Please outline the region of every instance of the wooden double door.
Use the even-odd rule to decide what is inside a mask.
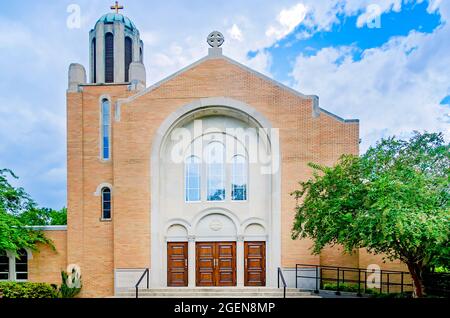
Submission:
[[[236,286],[236,242],[196,242],[196,286]],[[244,286],[266,286],[266,242],[244,242]],[[168,259],[167,268],[167,285],[173,287],[181,287],[188,286],[188,242],[169,242],[167,246],[167,255]]]
[[[196,286],[236,286],[236,242],[198,242],[196,245]]]

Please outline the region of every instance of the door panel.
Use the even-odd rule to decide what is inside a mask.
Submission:
[[[196,282],[197,286],[215,286],[215,272],[214,268],[215,258],[215,247],[214,243],[196,243],[196,262],[197,266],[196,273]]]
[[[245,257],[245,272],[244,274],[245,286],[265,286],[265,282],[266,270],[265,265],[266,259],[265,254],[266,246],[265,242],[245,242],[244,246],[245,252],[244,259]]]
[[[216,282],[216,286],[236,286],[236,242],[224,242],[222,243],[216,243],[216,249],[217,267],[216,269],[217,273]]]
[[[167,246],[167,252],[168,262],[167,266],[168,270],[167,275],[167,285],[170,287],[183,287],[188,286],[188,243],[186,242],[174,243],[170,242]]]
[[[197,262],[196,277],[196,282],[197,286],[236,286],[236,242],[202,242],[196,244],[196,258]]]

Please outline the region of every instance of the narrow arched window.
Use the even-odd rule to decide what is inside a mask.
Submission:
[[[125,37],[125,82],[128,82],[129,80],[129,73],[130,65],[132,61],[132,39],[129,37]]]
[[[20,281],[27,280],[28,278],[28,254],[26,250],[24,249],[18,250],[17,257],[15,260],[15,276],[16,281]]]
[[[105,81],[106,83],[110,83],[114,82],[114,35],[111,33],[107,33],[105,36]]]
[[[144,48],[140,47],[140,54],[139,52],[140,56],[139,54],[140,58],[140,62],[143,63],[143,49]]]
[[[201,200],[201,190],[200,161],[199,157],[191,156],[186,159],[185,166],[185,194],[186,202],[195,202]]]
[[[110,116],[111,118],[110,112],[111,114],[110,104],[109,100],[105,99],[102,101],[101,110],[101,133],[102,147],[101,152],[102,150],[102,156],[103,160],[109,160],[110,156]]]
[[[105,187],[106,188],[103,188],[101,193],[102,205],[102,219],[105,220],[110,220],[111,218],[111,191],[109,188]]]
[[[93,38],[92,43],[92,59],[93,67],[92,71],[93,73],[92,77],[93,83],[96,83],[97,79],[96,80],[96,76],[97,78],[96,73],[97,59],[96,54],[96,38]]]
[[[225,200],[225,164],[224,166],[225,152],[224,145],[219,142],[211,142],[207,147],[206,151],[207,159],[207,201],[221,201]]]
[[[247,168],[247,162],[246,157],[239,155],[233,157],[232,164],[232,175],[231,180],[232,184],[231,185],[232,187],[231,192],[232,200],[237,201],[242,201],[247,200],[247,181],[248,177]]]

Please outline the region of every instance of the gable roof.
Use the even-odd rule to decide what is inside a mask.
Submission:
[[[359,123],[359,119],[345,119],[330,112],[320,107],[319,106],[319,97],[316,95],[306,95],[299,92],[282,83],[275,80],[228,57],[221,54],[221,51],[212,53],[212,55],[210,50],[210,54],[185,67],[150,86],[125,99],[121,100],[121,103],[125,103],[130,102],[156,89],[165,83],[194,68],[207,60],[218,59],[222,59],[266,81],[303,99],[313,99],[313,115],[317,117],[322,113],[344,123]]]

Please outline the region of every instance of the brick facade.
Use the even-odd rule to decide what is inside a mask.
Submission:
[[[113,106],[120,100],[136,94],[128,90],[128,85],[83,85],[80,92],[67,93],[68,190],[68,220],[67,241],[62,233],[49,233],[57,242],[58,256],[45,249],[30,262],[30,276],[32,280],[58,281],[60,267],[75,263],[81,266],[83,282],[82,297],[100,297],[114,295],[114,269],[141,268],[150,267],[151,249],[150,234],[151,192],[151,150],[156,131],[167,117],[181,107],[202,98],[215,97],[227,97],[246,103],[265,116],[280,131],[281,171],[281,266],[289,269],[300,263],[362,267],[374,261],[379,262],[379,258],[371,256],[363,251],[356,252],[352,255],[343,255],[339,248],[326,248],[320,256],[311,255],[311,243],[307,240],[291,240],[291,228],[294,215],[295,201],[289,194],[298,187],[298,182],[311,177],[311,169],[306,165],[310,162],[331,165],[343,154],[359,154],[359,124],[356,120],[347,122],[321,110],[319,117],[314,115],[314,98],[297,94],[224,58],[209,58],[127,102],[121,102],[120,121],[112,120],[112,159],[106,162],[100,159],[100,99],[106,95],[111,99]],[[101,202],[100,197],[93,194],[101,183],[113,184],[113,201],[112,222],[100,221]],[[396,269],[405,269],[395,262],[392,266]],[[116,116],[116,106],[112,108],[112,119]],[[44,259],[51,263],[50,267],[43,266]]]
[[[44,231],[47,238],[51,239],[54,245],[55,249],[52,249],[50,246],[38,244],[38,248],[39,252],[33,252],[30,260],[29,258],[29,280],[35,282],[39,282],[55,284],[59,285],[61,282],[61,271],[66,270],[67,264],[67,232],[62,230],[63,231]]]

